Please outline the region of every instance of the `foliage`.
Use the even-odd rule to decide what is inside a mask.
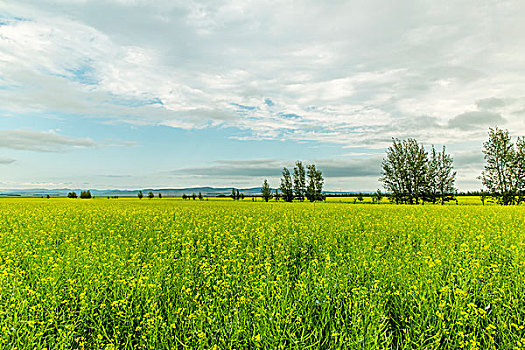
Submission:
[[[305,168],[301,161],[297,161],[294,168],[293,177],[293,190],[296,200],[303,201],[306,195],[306,173]]]
[[[306,198],[311,202],[324,200],[325,198],[322,192],[324,181],[321,170],[316,169],[315,163],[307,166],[307,172],[308,182],[306,190]]]
[[[83,199],[88,199],[92,198],[92,196],[90,190],[86,190],[88,191],[81,191],[80,198]]]
[[[482,173],[481,178],[483,184],[488,190],[489,194],[493,200],[500,204],[505,205],[519,204],[523,201],[525,193],[525,142],[523,137],[518,137],[515,147],[507,130],[496,128],[489,128],[489,140],[484,143],[483,151],[486,164]]]
[[[377,203],[378,204],[380,203],[383,197],[383,193],[378,189],[372,196],[373,203]]]
[[[452,157],[448,154],[446,154],[446,149],[444,145],[441,152],[437,152],[433,145],[429,156],[426,177],[426,184],[425,199],[434,204],[438,202],[442,204],[453,199],[454,199],[455,183],[456,172],[453,169],[453,162]]]
[[[148,198],[151,199],[155,198],[154,197],[154,195],[152,191],[151,190],[148,194]]]
[[[427,201],[434,203],[440,202],[442,204],[454,198],[454,186],[456,173],[453,169],[453,161],[451,156],[447,154],[444,145],[441,152],[437,152],[433,145],[430,155],[425,151],[424,146],[420,144],[414,139],[403,140],[393,139],[393,144],[388,149],[382,163],[382,175],[380,179],[389,194],[391,202],[398,204],[418,204]]]
[[[267,180],[265,179],[261,188],[261,194],[264,200],[267,202],[271,199],[272,195],[272,192]]]
[[[138,198],[141,199],[143,198],[143,192],[140,190],[137,195]]]
[[[290,171],[285,167],[284,167],[282,172],[282,176],[280,188],[282,198],[287,202],[292,202],[294,198],[292,179],[290,173]]]
[[[382,176],[379,180],[383,182],[384,186],[390,193],[396,203],[418,204],[425,193],[427,162],[427,154],[423,147],[414,139],[401,140],[393,139],[393,145],[388,148],[386,156],[382,163]]]
[[[515,149],[515,155],[514,164],[515,176],[517,181],[516,186],[517,184],[517,205],[525,201],[525,136],[521,136],[523,137],[518,137],[516,142]]]
[[[239,190],[234,188],[232,188],[232,192],[230,196],[233,200],[245,199],[244,198],[244,194],[241,194]]]
[[[69,192],[67,196],[69,198],[77,198],[77,196],[76,192]]]
[[[294,198],[303,201],[305,197],[312,202],[326,199],[322,191],[324,184],[324,179],[320,170],[316,169],[315,164],[307,165],[306,169],[301,161],[297,161],[293,173],[293,179],[288,168],[284,167],[282,173],[280,189],[280,196],[275,198],[277,200],[281,197],[287,202],[292,202]]]

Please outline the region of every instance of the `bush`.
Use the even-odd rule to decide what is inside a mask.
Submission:
[[[86,190],[88,191],[81,191],[80,198],[83,199],[88,199],[92,198],[92,196],[90,192],[90,190]]]

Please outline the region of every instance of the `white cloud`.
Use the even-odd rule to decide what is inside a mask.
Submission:
[[[3,165],[10,164],[16,161],[17,160],[7,157],[0,157],[0,165]]]
[[[96,143],[92,140],[88,138],[73,138],[57,134],[53,132],[46,132],[22,130],[5,130],[0,132],[0,148],[6,148],[16,150],[26,150],[42,152],[61,152],[73,148],[95,147]]]

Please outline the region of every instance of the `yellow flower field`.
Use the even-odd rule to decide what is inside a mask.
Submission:
[[[525,348],[525,207],[462,205],[431,206],[357,205],[336,202],[318,203],[199,201],[128,199],[109,200],[97,198],[93,200],[51,199],[0,199],[0,349],[70,348],[89,349],[291,349],[421,349],[511,349]]]

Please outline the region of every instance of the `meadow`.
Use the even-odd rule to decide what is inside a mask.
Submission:
[[[185,201],[170,199],[90,199],[0,199],[0,348],[9,349],[340,349],[525,349],[525,207],[462,205],[431,206],[355,205],[330,200],[325,203],[301,203],[234,201]]]

